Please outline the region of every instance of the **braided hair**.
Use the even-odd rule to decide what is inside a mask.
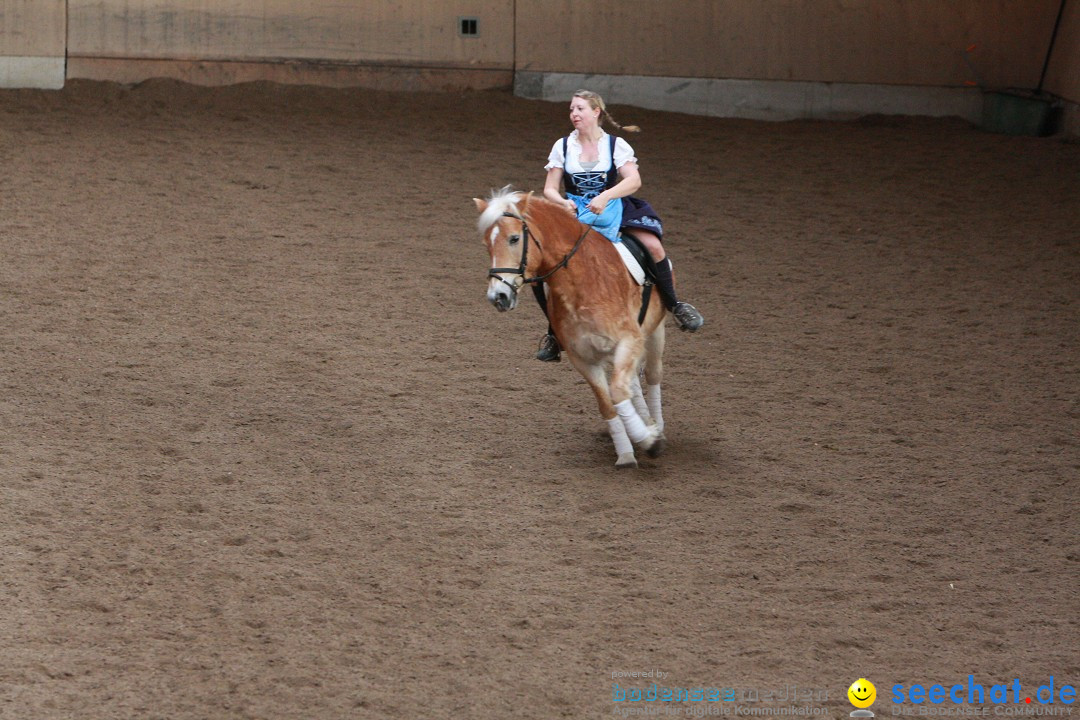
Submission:
[[[620,130],[628,132],[640,132],[641,128],[636,125],[620,125],[608,112],[601,96],[594,92],[582,89],[574,93],[573,97],[580,98],[586,100],[593,109],[599,109],[601,123],[606,122],[618,131]]]

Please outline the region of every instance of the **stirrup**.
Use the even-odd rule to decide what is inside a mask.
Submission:
[[[691,304],[684,302],[678,302],[672,309],[672,313],[679,328],[684,331],[691,332],[695,332],[704,324],[704,320],[701,314]]]
[[[539,345],[539,349],[535,356],[537,360],[545,362],[559,362],[561,358],[561,348],[556,338],[551,334],[545,334],[541,340]]]

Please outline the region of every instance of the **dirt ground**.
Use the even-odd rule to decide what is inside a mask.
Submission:
[[[570,367],[531,359],[544,324],[532,301],[505,315],[486,304],[486,263],[471,198],[505,185],[540,190],[547,150],[569,127],[564,104],[527,101],[501,93],[426,95],[254,85],[209,89],[158,80],[133,87],[73,81],[63,92],[0,91],[0,651],[0,718],[589,718],[617,712],[613,686],[732,687],[759,707],[745,690],[814,689],[828,717],[848,715],[847,685],[863,676],[878,686],[877,715],[888,715],[893,684],[1020,683],[1080,683],[1078,484],[1080,458],[1080,143],[991,135],[958,120],[871,118],[849,123],[731,121],[614,107],[616,119],[645,127],[635,137],[647,197],[663,216],[682,292],[708,319],[701,334],[669,333],[664,394],[669,451],[636,471],[619,471],[589,389]]]

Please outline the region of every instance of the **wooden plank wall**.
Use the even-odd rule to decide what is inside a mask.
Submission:
[[[825,82],[957,87],[974,78],[963,57],[971,44],[970,60],[988,86],[1032,86],[1037,82],[1059,0],[687,0],[620,0],[616,2],[582,2],[578,0],[517,0],[517,69],[526,71]]]
[[[64,63],[66,44],[66,0],[0,0],[0,87],[62,87],[65,75]]]
[[[1080,2],[1067,2],[1045,82],[1045,89],[1074,103],[1080,104]]]
[[[388,2],[312,2],[300,0],[69,0],[69,76],[132,81],[153,76],[169,76],[210,85],[257,79],[328,84],[378,84],[378,78],[396,78],[413,88],[462,83],[475,86],[509,86],[513,76],[513,0],[400,0]],[[479,17],[478,37],[459,35],[459,17]]]
[[[17,56],[38,57],[63,57],[65,53],[66,33],[65,26],[66,0],[0,0],[0,56],[9,57]]]

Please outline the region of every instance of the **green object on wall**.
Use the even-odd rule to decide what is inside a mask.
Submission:
[[[1055,132],[1056,116],[1054,100],[1050,97],[1022,91],[996,91],[985,93],[984,98],[981,127],[987,131],[1011,135],[1036,136],[1041,137],[1051,135]]]

